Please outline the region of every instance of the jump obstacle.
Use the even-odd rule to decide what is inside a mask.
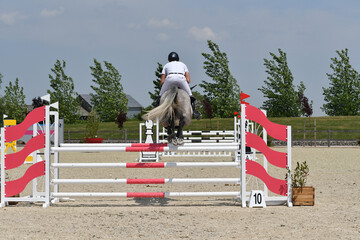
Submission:
[[[185,197],[234,197],[241,201],[242,207],[246,207],[252,196],[253,189],[247,189],[247,178],[251,175],[264,182],[264,202],[268,205],[283,205],[292,206],[290,186],[290,176],[287,180],[277,179],[269,175],[267,171],[268,163],[282,169],[291,168],[291,127],[280,125],[270,122],[260,110],[250,105],[241,104],[240,142],[226,143],[186,143],[181,146],[163,143],[101,144],[59,144],[59,116],[57,111],[50,111],[50,107],[57,107],[57,103],[35,109],[29,113],[22,123],[11,127],[1,128],[1,207],[7,206],[10,201],[38,202],[43,203],[43,208],[59,202],[60,198],[71,197],[113,197],[146,198]],[[232,162],[191,162],[111,163],[60,163],[59,158],[59,152],[137,152],[202,151],[205,150],[212,150],[233,151],[236,160]],[[196,167],[206,168],[221,167],[231,167],[239,169],[240,178],[170,178],[148,179],[59,179],[59,169],[64,168],[194,168]],[[60,192],[59,184],[95,184],[97,183],[116,184],[161,184],[174,183],[178,184],[187,183],[231,183],[240,185],[239,191],[231,192]],[[20,152],[5,154],[5,143],[11,142],[22,137],[28,128],[40,121],[45,121],[45,133],[34,136]],[[256,122],[264,127],[264,131],[274,138],[287,142],[287,153],[277,152],[267,147],[266,140],[246,130],[246,123],[250,120]],[[44,149],[44,160],[35,162],[29,167],[21,178],[11,181],[5,181],[5,171],[21,166],[28,155],[40,149]],[[263,165],[253,160],[248,159],[246,153],[246,147],[251,147],[263,153],[265,157]],[[24,197],[11,197],[22,192],[31,180],[33,184],[32,195]],[[38,177],[43,177],[45,185],[44,192],[37,192],[37,181]],[[50,116],[54,118],[54,141],[51,145]],[[268,190],[278,195],[269,197]],[[53,160],[50,159],[53,153]]]
[[[17,152],[17,142],[19,139],[21,143],[22,142],[26,144],[31,138],[36,136],[45,132],[45,128],[44,130],[45,125],[41,123],[37,123],[28,128],[25,133],[21,138],[11,142],[6,142],[5,145],[5,154],[10,147],[14,151],[12,152]],[[33,159],[37,159],[37,161],[41,161],[42,157],[40,151],[36,151],[27,157],[24,163],[25,164],[33,163]],[[64,123],[63,119],[59,119],[59,124],[58,128],[59,132],[59,141],[62,142],[64,141]],[[16,120],[14,119],[5,119],[8,116],[4,114],[4,121],[3,122],[4,127],[15,126],[16,124]],[[54,124],[53,123],[50,127],[51,135],[51,141],[53,141]]]
[[[223,130],[201,131],[197,131],[189,130],[183,131],[184,139],[184,143],[235,143],[240,144],[240,128],[241,122],[236,115],[234,118],[234,130]],[[232,157],[232,151],[219,150],[213,149],[208,150],[196,151],[183,151],[147,152],[141,152],[138,161],[141,162],[153,162],[151,161],[159,162],[160,156],[169,157]],[[145,143],[167,143],[167,133],[164,127],[160,133],[159,128],[159,123],[149,120],[144,123],[139,123],[139,142],[143,143],[143,133],[145,129]],[[255,127],[253,122],[248,122],[246,125],[247,132],[253,133],[259,131]],[[247,148],[247,156],[253,161],[256,157],[256,153],[253,149]]]

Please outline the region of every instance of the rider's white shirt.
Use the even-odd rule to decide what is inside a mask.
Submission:
[[[184,63],[177,61],[171,61],[173,62],[169,62],[163,67],[162,74],[165,74],[166,77],[169,73],[180,73],[184,75],[187,72],[189,72],[187,67]]]
[[[188,69],[184,63],[177,61],[171,61],[173,62],[168,62],[163,68],[162,74],[166,76],[164,84],[163,84],[160,92],[160,96],[165,92],[172,86],[176,86],[182,89],[187,92],[191,97],[192,95],[191,90],[184,75],[187,71],[188,73]],[[169,74],[171,73],[176,73],[174,74]]]

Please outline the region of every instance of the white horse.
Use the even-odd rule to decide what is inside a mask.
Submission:
[[[184,141],[183,132],[183,127],[190,125],[192,116],[192,110],[190,98],[188,94],[183,90],[175,86],[173,86],[162,95],[159,106],[153,109],[143,116],[144,120],[149,120],[156,121],[158,118],[160,124],[167,129],[168,138],[168,142],[177,145],[182,145]],[[175,127],[177,127],[177,132],[175,135]]]

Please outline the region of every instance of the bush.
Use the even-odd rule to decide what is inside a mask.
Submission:
[[[123,128],[123,124],[125,123],[127,119],[126,115],[128,114],[126,113],[121,110],[119,114],[117,115],[115,123],[117,124],[119,129],[122,129]]]
[[[100,121],[100,117],[96,111],[97,110],[92,110],[89,114],[88,116],[86,128],[86,138],[93,138],[97,137],[97,133],[99,128]]]

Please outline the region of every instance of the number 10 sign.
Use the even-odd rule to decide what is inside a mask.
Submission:
[[[254,190],[252,191],[251,192],[249,202],[249,208],[258,207],[266,208],[266,204],[265,202],[264,195],[263,191],[259,190]]]

